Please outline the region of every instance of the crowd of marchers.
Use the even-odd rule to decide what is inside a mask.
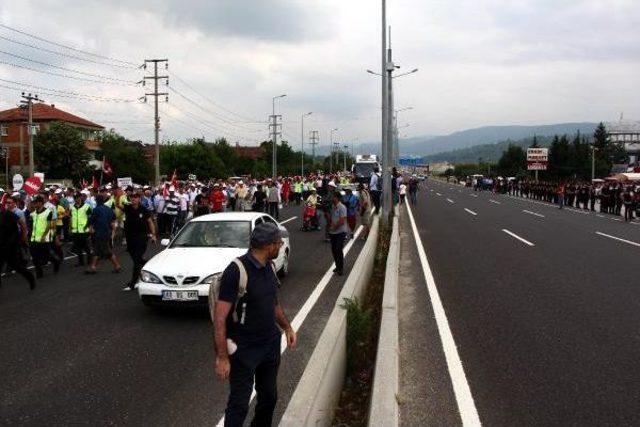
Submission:
[[[640,183],[608,181],[591,183],[579,181],[559,182],[524,180],[509,180],[499,179],[493,180],[489,183],[485,180],[477,179],[472,184],[475,190],[489,190],[500,193],[556,204],[559,208],[571,207],[619,216],[624,216],[625,221],[630,221],[640,216]]]

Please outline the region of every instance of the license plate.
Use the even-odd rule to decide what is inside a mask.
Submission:
[[[162,291],[162,300],[169,301],[191,301],[198,300],[198,291]]]

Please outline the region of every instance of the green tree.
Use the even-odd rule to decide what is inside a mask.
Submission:
[[[611,141],[603,123],[601,122],[596,129],[594,133],[594,146],[596,150],[595,156],[596,160],[596,177],[604,177],[609,175],[614,164],[628,163],[628,156],[624,148],[623,144],[616,143]]]
[[[139,183],[149,183],[153,178],[154,171],[152,164],[147,160],[141,143],[130,141],[117,133],[113,130],[104,133],[101,137],[101,154],[105,156],[112,166],[116,175],[120,177],[131,177],[134,182]]]
[[[189,173],[197,175],[199,179],[218,178],[226,177],[230,175],[230,171],[217,155],[212,146],[201,140],[197,140],[187,143],[181,143],[173,142],[163,146],[160,155],[161,173],[171,176],[175,169],[180,179],[186,179]]]
[[[78,181],[84,176],[89,169],[88,164],[90,157],[89,152],[78,130],[70,125],[59,122],[51,124],[48,129],[37,134],[34,139],[34,149],[35,161],[38,170],[44,172],[48,178],[61,179],[70,178]]]
[[[502,175],[511,177],[514,176],[522,175],[527,167],[527,160],[526,153],[523,148],[512,144],[510,144],[508,148],[503,153],[497,164],[498,172]]]
[[[570,165],[571,155],[571,150],[568,139],[566,135],[559,137],[555,135],[549,151],[549,173],[554,177],[560,179],[566,179],[572,175],[572,169]]]

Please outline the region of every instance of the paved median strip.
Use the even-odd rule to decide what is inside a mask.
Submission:
[[[520,241],[531,247],[535,246],[535,244],[525,239],[510,231],[506,229],[502,229],[502,231]]]
[[[597,231],[596,234],[605,237],[622,242],[638,247],[640,247],[640,243],[634,242],[629,240],[614,236],[604,233]]]
[[[522,210],[522,212],[527,213],[527,214],[543,218],[545,218],[545,215],[540,214],[532,211],[526,210]]]
[[[477,213],[467,208],[464,208],[465,211],[474,216],[477,216]]]

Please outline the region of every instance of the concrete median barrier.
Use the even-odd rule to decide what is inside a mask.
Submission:
[[[391,427],[399,425],[399,409],[397,396],[399,391],[399,331],[397,307],[400,253],[399,220],[397,210],[393,222],[386,267],[379,337],[369,414],[368,426],[386,426]]]
[[[347,312],[341,305],[345,298],[362,298],[365,288],[371,277],[373,270],[378,238],[379,216],[374,216],[369,237],[357,259],[352,270],[346,280],[321,336],[289,403],[280,423],[281,426],[331,426],[335,408],[339,400],[345,376],[347,361],[346,340]]]

